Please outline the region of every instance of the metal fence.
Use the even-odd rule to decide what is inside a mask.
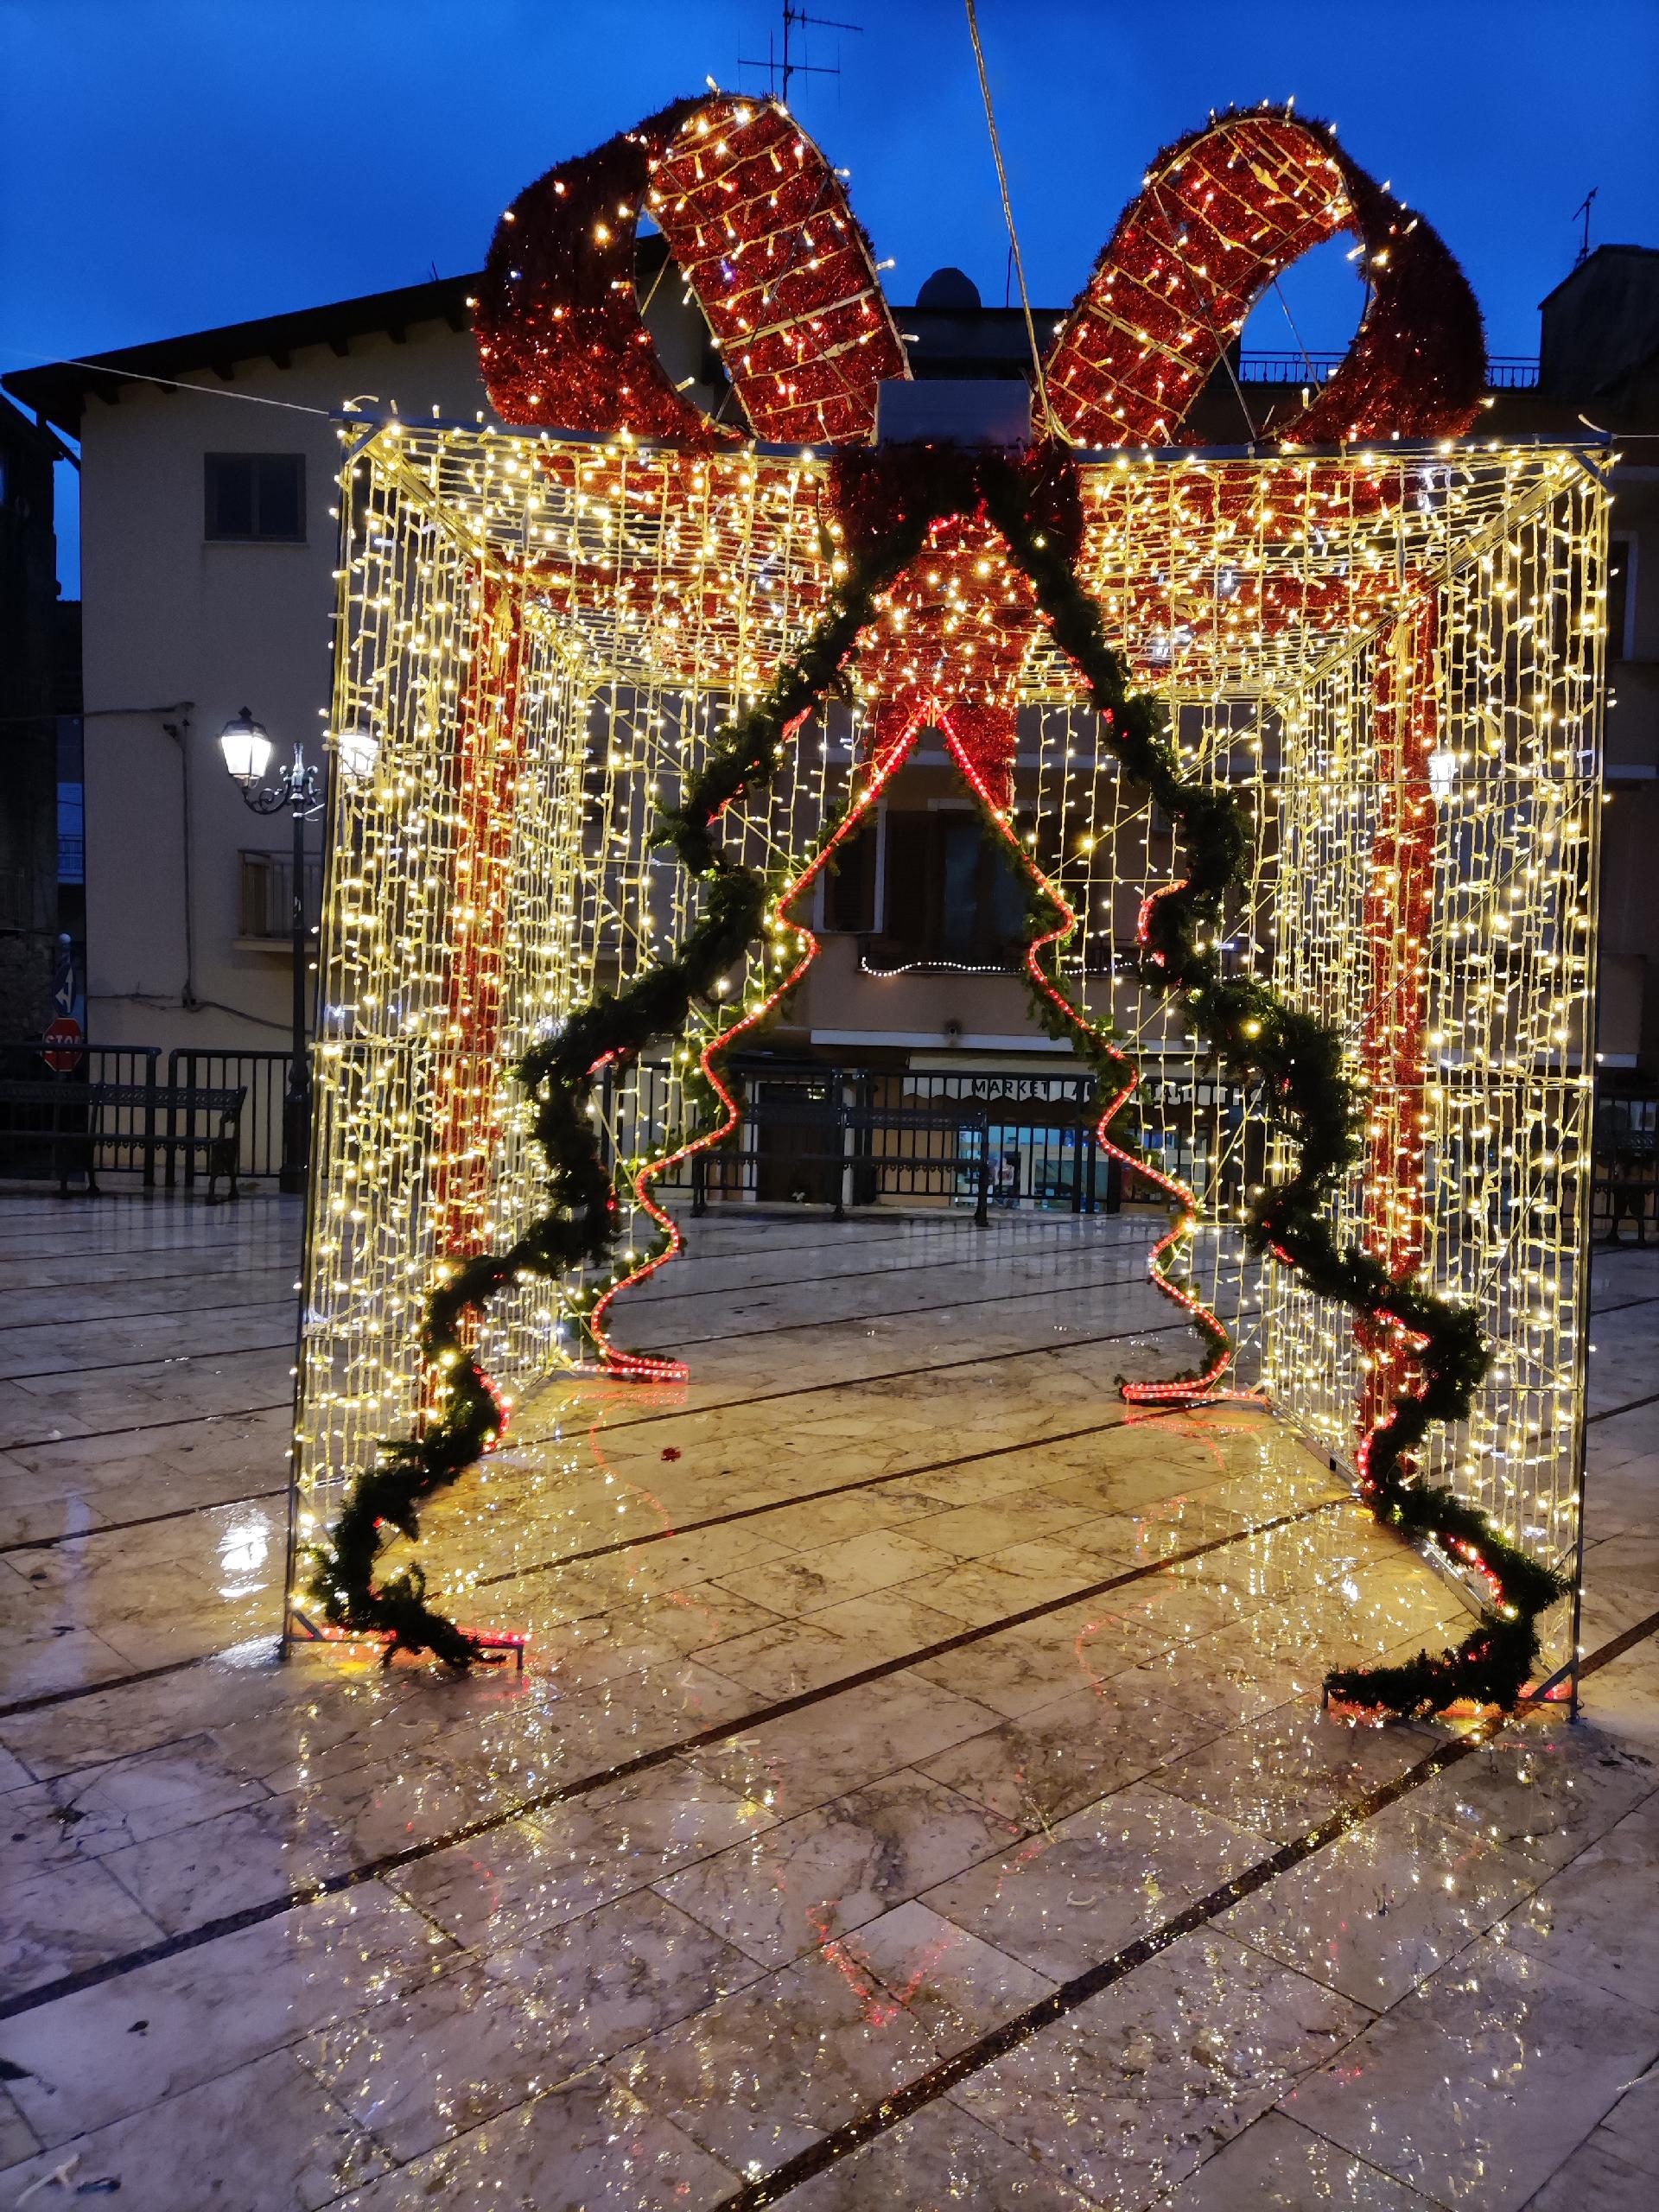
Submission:
[[[292,1054],[286,1049],[225,1051],[175,1048],[168,1054],[167,1082],[194,1088],[245,1088],[247,1092],[241,1120],[238,1175],[251,1179],[275,1177],[282,1165],[283,1106]]]
[[[174,1047],[162,1069],[162,1046],[78,1043],[64,1047],[33,1039],[0,1046],[0,1080],[54,1081],[72,1091],[98,1084],[138,1086],[156,1096],[129,1104],[104,1106],[92,1163],[96,1173],[130,1171],[140,1175],[144,1187],[191,1187],[206,1171],[191,1151],[158,1160],[137,1141],[162,1135],[203,1140],[217,1132],[219,1116],[162,1103],[161,1094],[179,1086],[196,1090],[245,1088],[247,1094],[241,1119],[238,1176],[246,1179],[275,1178],[281,1166],[283,1101],[291,1056],[286,1050],[209,1051]],[[26,1108],[9,1116],[10,1127],[0,1136],[0,1176],[39,1179],[56,1173],[56,1154],[46,1127],[62,1109],[55,1107],[32,1116]]]
[[[69,1091],[98,1084],[156,1087],[160,1047],[79,1043],[66,1050],[35,1039],[0,1045],[0,1081],[61,1084]],[[65,1126],[60,1106],[33,1111],[26,1108],[11,1111],[0,1141],[0,1175],[35,1179],[57,1176],[60,1148],[46,1132],[52,1126]],[[105,1108],[98,1152],[99,1167],[137,1169],[147,1185],[155,1182],[155,1160],[134,1141],[154,1132],[154,1112],[137,1105]]]
[[[1100,1108],[1092,1076],[973,1071],[885,1071],[755,1060],[734,1062],[730,1071],[741,1082],[741,1125],[729,1143],[680,1164],[658,1187],[692,1194],[696,1211],[722,1201],[864,1206],[887,1200],[925,1205],[1096,1213],[1148,1195],[1099,1145],[1095,1133]],[[1244,1180],[1262,1172],[1244,1090],[1185,1066],[1142,1079],[1139,1138],[1166,1172],[1224,1198],[1242,1197]],[[645,1152],[666,1070],[641,1069],[636,1103],[618,1147],[625,1154]]]
[[[1346,357],[1341,353],[1308,353],[1291,351],[1244,351],[1238,358],[1236,373],[1241,384],[1280,384],[1301,386],[1319,385],[1329,380]],[[1486,381],[1489,391],[1535,388],[1540,374],[1537,357],[1488,357]]]
[[[1592,1206],[1592,1236],[1598,1243],[1647,1245],[1651,1231],[1659,1243],[1659,1096],[1636,1095],[1604,1095],[1597,1100]]]
[[[680,1164],[658,1186],[697,1200],[866,1205],[885,1200],[926,1205],[1000,1207],[1082,1212],[1112,1211],[1137,1192],[1096,1141],[1096,1088],[1090,1075],[982,1071],[889,1071],[754,1058],[732,1065],[741,1086],[743,1122],[731,1144]],[[171,1049],[151,1046],[74,1046],[73,1068],[53,1071],[44,1057],[52,1047],[34,1039],[0,1048],[0,1077],[195,1090],[245,1088],[238,1174],[246,1179],[275,1179],[281,1166],[283,1102],[291,1057],[286,1049]],[[1202,1190],[1224,1160],[1226,1128],[1246,1123],[1244,1092],[1184,1068],[1142,1078],[1141,1135],[1167,1172]],[[201,1171],[191,1152],[157,1163],[132,1140],[158,1131],[193,1137],[209,1135],[209,1117],[174,1107],[164,1124],[142,1105],[109,1110],[94,1161],[98,1171],[133,1170],[147,1186],[192,1187]],[[669,1069],[648,1063],[616,1084],[609,1070],[602,1079],[599,1128],[605,1133],[607,1163],[655,1149],[671,1110]],[[0,1174],[36,1176],[50,1172],[45,1137],[32,1144],[26,1131],[0,1140]]]

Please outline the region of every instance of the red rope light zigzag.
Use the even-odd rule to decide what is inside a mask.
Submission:
[[[1219,1387],[1235,1357],[1230,1334],[1217,1315],[1170,1274],[1169,1262],[1196,1227],[1199,1202],[1190,1187],[1114,1140],[1109,1128],[1128,1107],[1140,1083],[1138,1070],[1044,973],[1042,953],[1071,937],[1079,924],[1075,910],[1020,843],[1007,818],[1014,731],[1013,710],[920,700],[906,702],[879,733],[868,785],[809,863],[780,893],[772,908],[773,930],[793,929],[800,943],[800,957],[764,1001],[707,1042],[700,1057],[700,1069],[722,1103],[722,1117],[715,1127],[642,1165],[632,1178],[635,1200],[657,1224],[664,1242],[656,1252],[607,1289],[588,1316],[588,1330],[604,1373],[627,1380],[668,1382],[690,1379],[686,1363],[618,1348],[610,1338],[607,1318],[616,1298],[658,1272],[684,1248],[683,1233],[649,1187],[685,1160],[728,1140],[740,1126],[742,1110],[717,1065],[742,1037],[763,1025],[802,982],[821,949],[818,938],[803,922],[789,920],[788,909],[808,890],[842,843],[856,831],[925,726],[937,726],[984,813],[1032,887],[1053,906],[1060,918],[1025,948],[1028,978],[1073,1029],[1122,1069],[1121,1083],[1098,1114],[1094,1135],[1104,1153],[1165,1194],[1175,1218],[1148,1258],[1151,1279],[1208,1339],[1211,1353],[1200,1375],[1179,1381],[1125,1383],[1121,1393],[1129,1404],[1177,1405],[1231,1400],[1258,1401],[1256,1392],[1225,1391]],[[1141,935],[1145,941],[1147,918],[1160,892],[1141,910]],[[1006,786],[1001,799],[991,787],[992,774]]]
[[[502,219],[491,249],[476,316],[481,361],[493,404],[505,420],[670,439],[694,454],[735,437],[686,402],[661,365],[634,286],[635,241],[642,213],[653,218],[704,311],[751,430],[763,437],[855,447],[873,438],[879,384],[910,373],[867,240],[824,157],[779,103],[719,95],[680,103],[531,185]],[[1268,106],[1214,118],[1158,156],[1049,352],[1045,378],[1065,435],[1085,446],[1170,441],[1257,300],[1285,266],[1344,230],[1358,238],[1371,297],[1339,372],[1283,435],[1300,440],[1459,435],[1475,417],[1484,377],[1480,316],[1465,280],[1436,232],[1347,157],[1329,127]],[[902,723],[903,741],[877,757],[872,789],[773,907],[774,925],[858,820],[920,726],[903,697],[953,671],[989,704],[935,713],[965,776],[1033,881],[1068,917],[1071,912],[1011,836],[971,753],[1014,702],[1019,670],[1038,632],[1027,592],[988,546],[973,567],[988,576],[946,608],[915,589],[872,654],[893,688],[877,731]],[[1167,1276],[1167,1260],[1192,1232],[1198,1201],[1184,1184],[1127,1154],[1106,1133],[1134,1097],[1138,1075],[1041,971],[1041,955],[1076,926],[1073,917],[1027,948],[1028,975],[1058,1014],[1125,1071],[1098,1124],[1101,1147],[1166,1193],[1177,1218],[1152,1255],[1154,1278],[1202,1327],[1216,1349],[1198,1382],[1130,1388],[1179,1398],[1213,1388],[1232,1356],[1224,1326]],[[683,1238],[649,1186],[672,1166],[731,1134],[741,1114],[715,1063],[794,988],[817,953],[804,929],[803,957],[765,1001],[706,1046],[700,1065],[723,1109],[718,1127],[636,1173],[633,1188],[664,1245],[597,1300],[588,1325],[607,1372],[680,1380],[682,1363],[618,1351],[606,1329],[614,1297],[675,1256]],[[982,554],[970,521],[935,553]],[[1141,908],[1141,941],[1159,897]]]

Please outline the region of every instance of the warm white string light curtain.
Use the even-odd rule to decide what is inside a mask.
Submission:
[[[1344,1202],[1346,1230],[1417,1249],[1437,1287],[1478,1300],[1498,1356],[1471,1421],[1433,1442],[1429,1464],[1526,1547],[1560,1564],[1576,1538],[1588,1127],[1605,491],[1574,453],[1448,448],[1440,453],[1228,461],[1122,454],[1084,467],[1082,575],[1143,683],[1167,700],[1185,766],[1239,792],[1258,831],[1249,874],[1224,919],[1222,954],[1339,1027],[1356,1069],[1401,1089]],[[744,451],[699,458],[491,431],[387,425],[359,447],[348,474],[334,726],[380,736],[373,779],[336,777],[318,1058],[317,1198],[311,1231],[298,1440],[301,1535],[321,1525],[378,1437],[405,1433],[426,1391],[415,1327],[444,1251],[505,1243],[537,1210],[537,1163],[510,1059],[590,996],[658,963],[694,915],[697,887],[653,842],[654,825],[734,705],[753,696],[820,610],[832,575],[823,459]],[[1081,918],[1060,970],[1095,1016],[1109,1012],[1141,1070],[1142,1138],[1202,1196],[1194,1287],[1241,1326],[1241,1370],[1335,1456],[1351,1456],[1377,1349],[1287,1268],[1245,1262],[1235,1228],[1249,1188],[1273,1164],[1260,1101],[1202,1060],[1181,1014],[1134,973],[1140,903],[1180,872],[1171,828],[1115,765],[1069,666],[1041,636],[1020,668],[1016,830]],[[853,662],[851,697],[796,734],[773,785],[721,825],[747,861],[797,871],[861,778],[891,645]],[[572,1300],[586,1286],[524,1283],[480,1322],[481,1357],[518,1401],[573,1357]],[[696,1035],[601,1084],[594,1109],[616,1159],[658,1148],[684,1121],[678,1078]],[[1430,898],[1420,947],[1405,906],[1382,897],[1421,785],[1433,803],[1418,852]],[[1406,779],[1389,718],[1416,715],[1433,745]],[[760,954],[728,979],[728,1007],[754,1002],[768,973]],[[1391,690],[1404,636],[1416,658]]]

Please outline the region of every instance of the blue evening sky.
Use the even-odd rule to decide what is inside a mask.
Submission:
[[[477,268],[498,212],[531,176],[704,81],[760,89],[741,58],[765,54],[780,12],[764,0],[0,0],[0,367],[107,348]],[[1374,7],[1341,0],[981,1],[980,16],[1033,302],[1047,308],[1069,302],[1154,151],[1217,105],[1282,98],[1335,121],[1355,156],[1435,221],[1472,276],[1495,353],[1535,353],[1537,300],[1573,265],[1576,205],[1597,185],[1594,240],[1659,244],[1659,0],[1396,0]],[[852,169],[851,194],[902,303],[938,264],[959,264],[993,302],[1003,298],[1006,241],[960,0],[820,0],[812,12],[864,24],[863,32],[810,31],[808,58],[841,65],[841,77],[798,79],[792,105],[832,160]],[[1287,289],[1303,342],[1313,351],[1341,347],[1357,315],[1357,286],[1334,248]],[[1293,342],[1279,303],[1261,309],[1247,342],[1281,348]]]

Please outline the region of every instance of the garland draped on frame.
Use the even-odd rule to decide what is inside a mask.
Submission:
[[[1259,1081],[1295,1166],[1250,1203],[1243,1236],[1351,1310],[1363,1342],[1389,1347],[1359,1460],[1362,1487],[1380,1519],[1446,1549],[1484,1576],[1490,1599],[1478,1625],[1458,1649],[1398,1668],[1333,1673],[1332,1694],[1402,1713],[1515,1698],[1536,1659],[1536,1618],[1562,1586],[1446,1488],[1418,1482],[1413,1459],[1432,1425],[1465,1414],[1488,1363],[1473,1309],[1437,1297],[1397,1253],[1338,1246],[1329,1206],[1360,1157],[1359,1114],[1337,1035],[1251,976],[1225,976],[1217,949],[1224,899],[1243,874],[1250,835],[1233,797],[1182,777],[1156,700],[1135,690],[1074,569],[1081,513],[1074,469],[1059,448],[1012,461],[944,448],[870,452],[880,383],[910,373],[869,245],[823,156],[778,103],[721,95],[680,102],[526,188],[498,227],[476,304],[480,362],[501,420],[671,440],[690,454],[740,444],[743,432],[699,414],[658,359],[633,283],[638,222],[652,216],[702,308],[752,434],[839,446],[834,486],[851,557],[802,644],[757,702],[721,729],[661,836],[703,886],[701,916],[670,959],[582,1009],[518,1062],[548,1173],[544,1210],[506,1249],[447,1260],[420,1330],[433,1389],[417,1433],[384,1444],[311,1562],[312,1591],[328,1624],[466,1666],[480,1644],[429,1603],[418,1562],[376,1580],[388,1534],[416,1539],[423,1506],[499,1440],[503,1414],[464,1326],[511,1282],[605,1263],[622,1224],[590,1112],[599,1074],[675,1038],[765,932],[799,952],[760,1007],[726,1024],[704,1048],[689,1090],[706,1124],[678,1149],[636,1167],[633,1195],[658,1226],[654,1249],[582,1317],[587,1340],[617,1373],[673,1376],[677,1364],[617,1351],[606,1333],[611,1300],[677,1249],[679,1231],[649,1190],[671,1160],[724,1138],[739,1117],[719,1059],[787,998],[817,954],[816,941],[786,912],[873,798],[910,741],[871,762],[866,787],[799,874],[777,880],[729,857],[716,834],[725,808],[771,781],[796,726],[823,702],[936,525],[970,516],[1001,536],[1028,607],[1079,672],[1104,744],[1173,820],[1187,874],[1146,900],[1138,927],[1141,979],[1178,1000],[1190,1025],[1233,1073]],[[1063,433],[1080,446],[1168,441],[1275,272],[1340,231],[1356,238],[1370,292],[1364,318],[1340,370],[1281,435],[1303,440],[1460,435],[1478,409],[1484,359],[1478,308],[1445,244],[1338,148],[1331,128],[1269,106],[1219,117],[1160,154],[1051,347],[1043,374]],[[1197,1375],[1128,1392],[1166,1402],[1213,1395],[1232,1357],[1227,1331],[1170,1272],[1195,1221],[1196,1199],[1130,1146],[1134,1066],[1062,986],[1058,955],[1077,918],[1016,840],[986,773],[991,718],[1012,716],[1018,652],[977,707],[963,703],[963,686],[992,677],[983,659],[969,679],[924,619],[917,642],[936,656],[921,689],[973,791],[1024,867],[1033,899],[1026,974],[1038,1017],[1096,1071],[1102,1146],[1165,1191],[1173,1217],[1154,1256],[1154,1278],[1192,1316],[1208,1354]]]
[[[1559,1577],[1505,1541],[1485,1516],[1444,1487],[1417,1482],[1412,1458],[1433,1425],[1465,1416],[1489,1363],[1474,1309],[1439,1297],[1417,1275],[1399,1282],[1367,1251],[1338,1245],[1326,1216],[1359,1154],[1358,1103],[1335,1031],[1287,1005],[1257,977],[1224,976],[1217,948],[1225,894],[1242,880],[1251,838],[1243,808],[1230,793],[1181,775],[1160,702],[1129,686],[1127,667],[1073,570],[1081,520],[1076,469],[1061,449],[1044,449],[1019,462],[992,453],[917,448],[837,455],[835,487],[850,543],[849,571],[803,644],[755,703],[726,727],[662,827],[664,839],[705,886],[702,914],[671,958],[587,1007],[522,1058],[515,1071],[536,1103],[535,1135],[548,1166],[546,1208],[507,1249],[454,1262],[428,1303],[420,1344],[438,1379],[435,1402],[420,1434],[385,1444],[312,1560],[312,1592],[333,1627],[385,1633],[391,1651],[429,1649],[456,1667],[480,1656],[476,1641],[429,1604],[418,1562],[375,1580],[387,1530],[416,1539],[421,1508],[499,1440],[501,1415],[488,1378],[467,1347],[461,1324],[513,1281],[602,1262],[618,1238],[620,1210],[588,1109],[599,1071],[683,1033],[694,1000],[712,1001],[716,987],[827,856],[834,831],[804,874],[783,887],[728,858],[715,834],[724,808],[772,780],[791,729],[829,695],[890,587],[944,518],[974,512],[995,527],[1031,587],[1041,620],[1080,674],[1104,744],[1173,820],[1187,874],[1147,899],[1138,926],[1142,981],[1178,1000],[1186,1020],[1233,1074],[1261,1082],[1273,1122],[1293,1143],[1294,1167],[1252,1200],[1243,1230],[1248,1245],[1299,1268],[1313,1288],[1412,1338],[1420,1388],[1400,1395],[1360,1452],[1363,1492],[1382,1522],[1439,1545],[1483,1576],[1491,1601],[1460,1646],[1396,1668],[1333,1672],[1331,1694],[1403,1714],[1436,1710],[1461,1699],[1510,1703],[1524,1686],[1538,1651],[1537,1615],[1563,1593]],[[1101,1142],[1139,1166],[1125,1140],[1134,1071],[1061,987],[1055,953],[1076,918],[1033,869],[1039,919],[1027,957],[1033,996],[1046,1025],[1067,1036],[1102,1077]],[[732,1030],[702,1056],[707,1093],[735,1114],[710,1065]],[[805,972],[810,950],[767,1002],[775,1007]],[[1004,836],[1007,826],[976,778],[974,785]],[[1224,1343],[1215,1342],[1210,1374],[1225,1366]]]

